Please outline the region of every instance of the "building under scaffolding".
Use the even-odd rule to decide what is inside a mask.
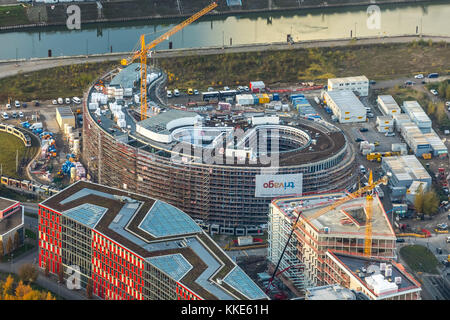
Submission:
[[[349,201],[313,220],[307,218],[324,207],[331,204],[337,199],[345,195],[341,193],[332,193],[330,194],[320,194],[297,197],[274,199],[271,204],[269,211],[269,252],[268,257],[271,262],[276,265],[299,212],[301,213],[297,226],[280,264],[279,270],[287,269],[283,274],[301,291],[307,287],[328,284],[324,281],[323,264],[327,250],[337,250],[351,254],[363,254],[366,234],[366,215],[365,210],[366,198],[357,198]],[[372,256],[392,258],[395,256],[395,234],[378,197],[373,200],[372,219]]]

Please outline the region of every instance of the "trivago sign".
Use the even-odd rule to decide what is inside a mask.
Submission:
[[[294,194],[302,195],[302,183],[303,173],[297,174],[273,175],[257,175],[255,183],[255,197],[275,197]]]

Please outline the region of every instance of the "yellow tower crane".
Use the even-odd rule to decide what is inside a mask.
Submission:
[[[373,189],[380,184],[386,185],[388,181],[388,175],[381,178],[374,182],[373,179],[373,174],[370,170],[368,182],[368,185],[363,187],[348,195],[335,201],[334,203],[319,210],[310,216],[305,218],[306,221],[310,221],[316,219],[352,199],[360,197],[362,194],[367,192],[366,199],[366,224],[365,235],[364,254],[370,257],[372,253],[372,223],[373,201]],[[276,266],[266,291],[267,292],[270,287],[270,285],[278,270],[279,265],[283,257],[285,251],[289,243],[293,233],[297,227],[301,213],[301,211],[296,210],[298,216],[292,227],[291,233],[290,234]]]
[[[209,12],[218,6],[218,5],[215,1],[203,9],[181,23],[148,44],[145,43],[145,36],[143,33],[140,37],[140,45],[141,49],[133,53],[129,58],[121,60],[121,64],[124,66],[131,64],[135,60],[140,58],[140,62],[141,66],[140,70],[141,80],[140,87],[141,93],[140,97],[141,109],[141,120],[147,119],[147,58],[149,51],[157,45],[184,28],[201,17]]]

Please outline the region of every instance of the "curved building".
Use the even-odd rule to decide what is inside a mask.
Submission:
[[[274,196],[350,188],[355,179],[355,161],[352,147],[340,129],[324,121],[295,120],[295,125],[280,125],[278,117],[254,117],[244,114],[225,117],[219,116],[213,111],[198,113],[173,109],[164,110],[142,121],[137,120],[131,99],[122,99],[104,106],[99,102],[100,88],[93,86],[85,93],[83,119],[83,160],[93,181],[103,184],[147,195],[167,202],[186,212],[213,232],[236,234],[250,234],[267,222],[268,205]],[[282,193],[264,191],[269,185],[279,187]]]

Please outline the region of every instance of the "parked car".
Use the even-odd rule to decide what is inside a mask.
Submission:
[[[8,120],[9,118],[8,114],[5,112],[3,112],[2,117],[4,120]]]
[[[52,104],[55,105],[59,104],[58,103],[56,99],[54,99],[53,101],[52,99]]]
[[[65,98],[65,102],[66,104],[70,104],[71,103],[71,99],[69,98]]]
[[[36,107],[40,106],[40,102],[36,100],[35,102],[34,100],[34,106]]]
[[[11,118],[17,118],[17,114],[16,111],[13,111],[11,116],[13,117]]]
[[[17,99],[15,102],[15,106],[16,108],[20,108],[20,103]]]
[[[6,109],[9,109],[7,110],[11,109],[11,104],[7,103],[9,104],[6,104]]]
[[[385,136],[387,137],[391,137],[395,136],[395,132],[386,132]]]
[[[405,241],[405,239],[403,238],[397,238],[396,241],[398,243],[404,243]]]
[[[172,98],[173,96],[172,91],[171,90],[167,90],[167,98]]]
[[[81,99],[77,97],[73,97],[72,100],[75,104],[81,104]]]
[[[224,91],[227,91],[231,89],[227,86],[224,86]]]
[[[361,138],[357,138],[356,137],[355,142],[361,142],[365,140]]]
[[[249,92],[250,90],[248,86],[244,86],[244,91]]]
[[[23,108],[27,108],[27,103],[23,103],[22,106]]]
[[[213,87],[209,87],[208,86],[207,91],[210,92],[214,91],[214,88]]]
[[[58,104],[63,104],[64,102],[63,97],[62,99],[61,97],[57,99]]]
[[[196,89],[194,89],[194,95],[199,95],[199,91]]]
[[[438,78],[439,76],[439,74],[437,73],[431,73],[426,77],[431,78]]]
[[[180,96],[180,93],[178,89],[174,89],[174,96],[176,97]]]
[[[405,85],[413,85],[416,83],[412,81],[407,81],[406,80]]]
[[[433,95],[437,96],[438,95],[438,91],[434,89],[431,89],[430,91]]]
[[[188,88],[187,92],[189,96],[190,95],[193,95],[194,92],[192,88]]]
[[[359,131],[362,132],[366,132],[369,130],[366,128],[360,128]]]
[[[423,79],[424,77],[424,75],[422,74],[418,74],[414,76],[416,79]]]
[[[24,116],[23,112],[21,110],[19,113],[19,118],[23,118]]]
[[[446,104],[445,102],[446,107],[450,107],[450,101],[446,101]]]

